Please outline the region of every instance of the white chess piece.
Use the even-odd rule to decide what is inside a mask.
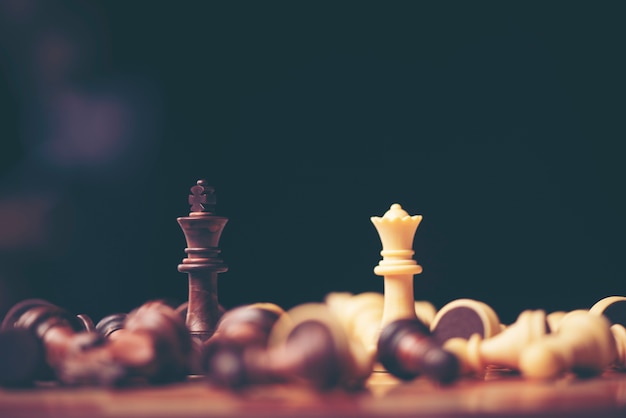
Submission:
[[[414,301],[413,276],[422,272],[422,267],[413,260],[413,242],[415,233],[422,219],[421,215],[410,216],[399,204],[395,203],[390,208],[382,217],[370,217],[375,227],[382,243],[382,249],[380,253],[383,258],[374,269],[375,275],[384,276],[384,305],[381,323],[381,329],[394,320],[408,318],[417,318]]]
[[[519,362],[520,371],[524,377],[542,379],[550,379],[555,378],[569,371],[583,371],[587,373],[598,373],[613,363],[618,357],[616,342],[611,330],[611,324],[605,317],[582,310],[576,310],[569,313],[561,319],[557,332],[531,344],[524,348],[520,355]]]
[[[613,324],[610,328],[612,334],[615,342],[616,348],[616,357],[612,365],[614,368],[621,370],[626,370],[626,329],[623,325],[619,324]]]
[[[376,355],[378,337],[380,333],[380,324],[382,316],[384,300],[382,294],[377,292],[365,292],[354,295],[346,292],[331,292],[325,296],[325,302],[338,318],[345,329],[350,339],[355,339],[360,341],[372,358]]]
[[[522,350],[530,344],[547,336],[546,315],[544,310],[525,310],[520,314],[515,322],[491,338],[483,339],[481,335],[475,333],[467,340],[460,338],[452,338],[444,343],[444,347],[455,354],[460,361],[463,374],[484,372],[487,366],[500,366],[519,371],[519,360]]]

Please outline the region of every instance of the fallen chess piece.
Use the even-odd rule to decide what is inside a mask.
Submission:
[[[266,347],[271,330],[275,324],[286,312],[277,304],[260,302],[241,306],[232,309],[225,312],[218,323],[214,334],[206,341],[207,345],[217,341],[244,346],[249,346],[253,345]]]
[[[384,306],[384,294],[377,292],[365,292],[357,294],[353,294],[348,292],[330,292],[325,296],[324,301],[338,318],[348,334],[350,338],[360,339],[365,347],[374,355],[382,325],[382,318]],[[429,326],[436,313],[436,309],[432,303],[427,301],[415,301],[414,304],[416,316],[425,324]]]
[[[118,313],[109,315],[101,319],[95,326],[95,330],[99,333],[105,338],[109,337],[115,332],[119,330],[124,328],[124,323],[128,315],[125,313]]]
[[[400,319],[390,323],[383,328],[378,341],[378,359],[388,372],[403,380],[410,380],[422,375],[439,383],[446,384],[451,383],[459,377],[460,367],[457,357],[452,353],[446,350],[432,337],[428,327],[418,319]]]
[[[483,339],[489,339],[500,333],[504,327],[495,311],[488,305],[482,301],[466,298],[460,298],[449,302],[439,309],[430,323],[430,330],[434,338],[442,344],[448,340],[454,338],[461,338],[467,340],[473,335],[477,334]]]
[[[608,296],[596,302],[588,311],[594,314],[604,316],[613,324],[620,324],[626,326],[626,297],[622,296]]]
[[[616,350],[616,357],[610,366],[615,369],[619,371],[626,371],[626,328],[621,324],[613,324],[610,328],[612,335],[614,339]]]
[[[560,321],[558,332],[546,336],[524,347],[519,356],[519,369],[524,377],[538,379],[552,379],[560,376],[567,372],[572,372],[581,376],[593,376],[600,373],[611,365],[618,357],[615,339],[611,331],[611,324],[605,317],[582,310],[577,310],[569,313]]]
[[[17,387],[30,386],[34,383],[36,379],[48,374],[47,364],[45,362],[45,351],[41,342],[31,330],[23,328],[14,328],[0,331],[0,387]]]
[[[547,324],[545,310],[527,310],[522,312],[514,323],[492,337],[484,339],[479,333],[472,334],[468,339],[456,337],[448,339],[443,346],[455,354],[460,361],[462,374],[483,374],[488,366],[504,367],[514,370],[519,370],[519,360],[522,350],[528,345],[545,337],[550,331]]]
[[[350,387],[362,385],[371,372],[372,364],[360,342],[350,341],[338,320],[326,305],[319,303],[306,303],[293,308],[282,315],[273,327],[269,336],[267,347],[257,345],[247,346],[223,344],[211,354],[211,368],[207,373],[210,383],[217,386],[233,388],[240,388],[255,384],[272,383],[294,383],[307,385],[320,390],[328,389],[339,386]]]
[[[2,343],[5,347],[0,348],[6,355],[0,361],[11,366],[2,365],[0,368],[12,372],[14,376],[6,375],[2,380],[16,384],[26,385],[33,384],[38,381],[48,381],[60,379],[60,373],[67,358],[75,352],[80,351],[93,344],[97,344],[100,339],[98,334],[93,331],[93,323],[87,315],[72,315],[65,310],[45,300],[39,299],[27,299],[16,304],[6,314],[2,323]],[[12,349],[5,346],[16,344]],[[14,347],[22,347],[19,351]],[[22,332],[16,330],[27,330]]]
[[[374,292],[365,292],[354,295],[347,292],[331,292],[325,296],[325,303],[339,320],[349,338],[355,340],[360,340],[361,343],[372,357],[376,356],[377,344],[381,328],[381,324],[384,302],[384,297],[382,293]]]
[[[208,374],[210,379],[218,380],[221,368],[220,359],[224,352],[239,351],[253,347],[266,348],[271,330],[275,324],[285,313],[281,307],[272,303],[255,303],[234,308],[225,312],[218,323],[215,332],[201,347],[200,363],[198,367],[199,374]]]
[[[128,314],[120,327],[119,319],[108,323],[117,325],[108,328],[107,336],[102,344],[92,346],[67,358],[62,367],[63,381],[69,384],[126,385],[135,382],[143,382],[158,384],[185,380],[189,373],[189,363],[192,351],[191,337],[182,317],[170,306],[160,301],[149,301]],[[107,329],[103,325],[100,329]]]

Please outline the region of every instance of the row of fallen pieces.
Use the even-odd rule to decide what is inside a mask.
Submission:
[[[588,309],[580,309],[569,312],[561,311],[549,313],[540,309],[522,311],[512,325],[502,324],[496,312],[486,303],[471,299],[456,299],[437,310],[427,301],[415,302],[417,320],[407,319],[391,324],[382,324],[379,332],[371,325],[380,321],[384,307],[384,298],[382,294],[367,292],[362,294],[334,293],[327,295],[326,301],[342,319],[343,326],[351,336],[372,351],[387,371],[406,381],[422,376],[444,383],[449,383],[463,376],[483,376],[489,369],[502,368],[517,373],[528,379],[554,379],[570,374],[589,377],[602,374],[606,370],[626,371],[626,296],[609,296],[598,301]],[[413,323],[411,332],[397,330],[400,322]],[[395,346],[394,357],[388,357],[390,343]],[[445,380],[441,374],[441,367],[446,369]]]
[[[327,305],[320,303],[302,304],[288,311],[273,303],[255,303],[223,311],[212,336],[206,342],[193,338],[186,324],[186,303],[175,308],[160,300],[148,301],[129,313],[114,314],[103,318],[96,324],[85,314],[76,315],[46,300],[28,299],[15,304],[4,317],[0,329],[0,387],[28,387],[46,383],[54,383],[69,387],[84,386],[115,386],[119,387],[162,384],[185,381],[191,376],[205,376],[208,383],[214,386],[236,389],[262,383],[301,383],[320,389],[361,385],[371,372],[370,363],[364,357],[358,358],[344,331]]]
[[[625,303],[626,298],[614,296],[601,300],[590,309],[546,315],[542,310],[524,311],[512,325],[503,325],[489,306],[477,300],[458,299],[437,310],[427,302],[416,302],[415,318],[399,318],[387,324],[381,324],[384,297],[377,293],[329,293],[323,303],[305,303],[286,311],[272,303],[259,303],[241,306],[224,312],[212,337],[202,342],[192,339],[180,311],[160,301],[149,301],[128,314],[107,316],[92,328],[82,315],[74,315],[46,301],[28,300],[17,304],[4,319],[0,336],[0,384],[7,386],[24,386],[51,379],[67,386],[155,384],[183,381],[192,374],[205,376],[211,386],[235,389],[266,383],[299,383],[322,389],[341,387],[359,388],[377,368],[405,380],[422,376],[443,383],[451,383],[463,375],[484,373],[490,366],[508,367],[530,378],[555,378],[565,373],[596,374],[608,368],[623,369],[625,362],[626,332],[616,306]]]

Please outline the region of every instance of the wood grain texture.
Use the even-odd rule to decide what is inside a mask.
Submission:
[[[570,376],[549,382],[525,380],[519,377],[493,371],[480,379],[462,379],[452,385],[443,387],[421,378],[408,382],[402,382],[385,373],[375,373],[362,391],[333,390],[322,392],[298,385],[263,385],[236,392],[217,389],[208,385],[204,379],[191,377],[187,381],[168,385],[117,389],[91,388],[66,388],[55,386],[42,386],[32,389],[0,390],[0,416],[9,418],[38,417],[61,417],[65,418],[88,417],[96,418],[107,417],[129,418],[146,417],[166,418],[219,417],[233,418],[246,417],[365,417],[414,417],[528,417],[584,417],[605,418],[626,416],[626,374],[611,371],[592,379],[578,379]]]

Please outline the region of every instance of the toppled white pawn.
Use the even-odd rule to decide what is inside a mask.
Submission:
[[[549,331],[546,324],[546,315],[544,310],[526,310],[521,313],[513,324],[507,327],[501,332],[490,338],[484,339],[478,334],[474,334],[467,340],[460,338],[452,338],[445,342],[444,348],[452,352],[460,359],[462,374],[483,373],[487,366],[498,366],[518,370],[520,354],[526,346],[545,337]]]
[[[524,377],[539,379],[550,379],[558,377],[569,371],[584,375],[591,375],[599,373],[608,367],[617,357],[617,350],[614,338],[610,328],[610,322],[604,317],[582,310],[577,310],[569,313],[561,319],[557,333],[552,334],[525,347],[519,357],[519,369]]]
[[[619,370],[626,370],[626,328],[621,324],[613,324],[610,328],[612,334],[615,342],[616,350],[616,357],[612,365],[615,368]]]
[[[384,303],[383,294],[375,292],[365,292],[354,295],[347,292],[331,292],[325,296],[325,303],[340,321],[350,339],[360,341],[368,354],[373,357],[376,355],[376,349],[379,335],[381,331],[380,327]]]

